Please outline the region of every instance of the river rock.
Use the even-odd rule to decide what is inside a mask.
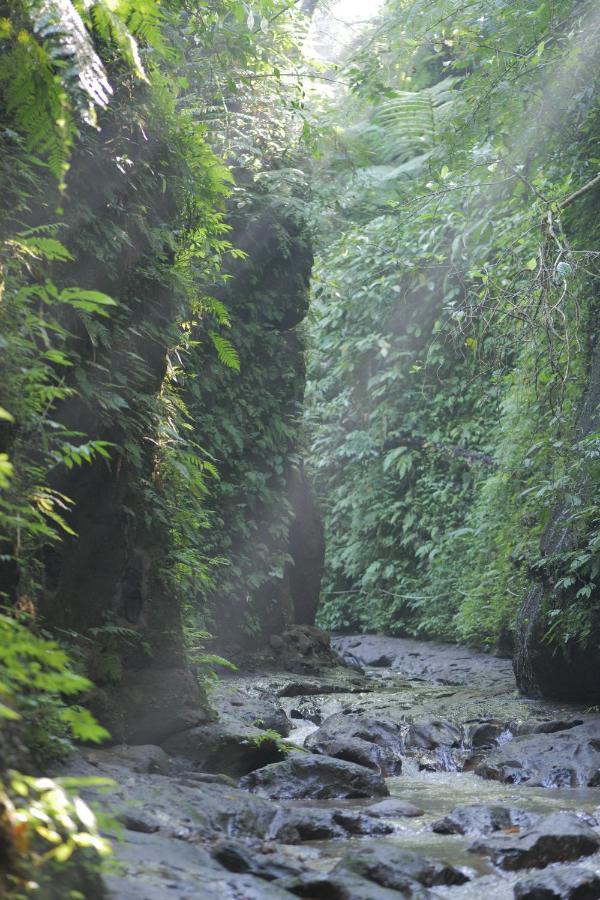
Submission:
[[[276,799],[336,799],[387,796],[389,792],[384,780],[380,775],[360,765],[350,762],[316,754],[294,754],[284,761],[270,765],[252,772],[240,780],[240,787],[261,796]]]
[[[399,896],[413,900],[430,900],[434,895],[416,882],[408,883],[401,895],[395,890],[391,890],[351,872],[339,872],[337,870],[326,875],[320,874],[305,874],[289,882],[281,882],[291,894],[299,897],[317,900],[398,900]]]
[[[314,732],[305,740],[305,746],[313,752],[357,763],[377,771],[386,776],[397,775],[402,771],[402,754],[404,745],[400,726],[394,722],[358,715],[340,713],[330,717]]]
[[[563,731],[527,735],[516,738],[493,751],[475,768],[476,774],[507,783],[525,783],[550,787],[600,786],[600,722],[595,720]]]
[[[470,804],[455,807],[450,813],[443,818],[433,823],[432,830],[437,833],[444,834],[487,834],[506,829],[522,830],[532,826],[540,817],[520,809],[496,805]]]
[[[189,759],[201,770],[208,773],[216,773],[239,777],[253,770],[285,758],[286,752],[275,736],[253,726],[227,721],[189,729],[171,737],[162,745],[169,753]]]
[[[598,900],[600,896],[600,874],[596,871],[579,867],[562,867],[553,867],[542,873],[537,873],[520,880],[515,886],[514,892],[515,900]]]
[[[467,876],[454,867],[444,862],[430,860],[417,853],[400,849],[392,845],[381,844],[358,850],[342,859],[334,872],[349,872],[375,882],[381,886],[403,892],[416,882],[425,887],[457,885],[463,884],[469,880]]]
[[[399,818],[408,817],[418,817],[424,815],[424,811],[417,806],[409,802],[396,799],[397,798],[388,798],[371,805],[366,808],[365,812],[372,816],[381,817]]]
[[[249,874],[267,881],[274,881],[285,877],[296,876],[301,873],[302,867],[271,847],[265,850],[264,846],[259,850],[237,841],[227,840],[216,844],[212,851],[212,857],[230,872]]]
[[[366,812],[362,813],[349,809],[338,810],[300,807],[282,808],[271,824],[268,835],[270,840],[277,840],[285,844],[297,844],[304,841],[346,838],[351,835],[379,835],[388,834],[393,831],[393,826]]]
[[[491,836],[475,842],[469,849],[490,856],[495,864],[507,870],[516,870],[524,868],[542,868],[554,862],[565,862],[595,853],[600,847],[600,838],[596,832],[573,813],[559,812],[541,818],[532,828],[518,835],[504,834]]]

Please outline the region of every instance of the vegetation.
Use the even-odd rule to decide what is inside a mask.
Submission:
[[[348,85],[342,96],[322,111],[327,124],[319,179],[324,211],[320,221],[321,248],[315,268],[309,415],[314,434],[311,459],[326,511],[328,567],[321,623],[336,629],[371,628],[473,641],[485,645],[510,642],[518,606],[535,568],[552,569],[555,604],[548,612],[548,641],[596,640],[597,523],[598,497],[594,489],[597,425],[584,438],[577,418],[597,317],[597,189],[599,119],[597,101],[598,12],[588,3],[412,3],[389,0],[380,17],[351,50],[344,65]],[[540,556],[540,538],[560,501],[566,503],[576,542],[551,560]]]
[[[597,351],[600,21],[594,0],[427,0],[388,0],[331,67],[305,59],[302,45],[316,4],[268,0],[185,3],[178,0],[0,0],[0,696],[1,744],[0,839],[5,893],[25,897],[55,868],[109,852],[100,827],[73,783],[48,778],[47,766],[64,758],[74,743],[136,738],[124,697],[129,679],[153,670],[202,707],[213,667],[234,666],[241,646],[254,646],[293,618],[289,584],[294,478],[304,465],[318,489],[326,528],[327,566],[319,621],[326,627],[431,636],[509,649],[531,581],[544,584],[541,641],[568,654],[599,646],[600,364]],[[228,660],[206,647],[214,633]]]

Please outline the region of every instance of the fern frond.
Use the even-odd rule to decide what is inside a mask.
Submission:
[[[240,369],[240,359],[237,351],[230,341],[213,331],[209,331],[208,333],[221,363],[239,373]]]

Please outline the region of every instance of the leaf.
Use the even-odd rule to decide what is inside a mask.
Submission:
[[[232,369],[238,373],[240,372],[240,363],[239,354],[230,341],[213,331],[209,331],[209,335],[218,355],[220,361],[226,366]]]
[[[538,263],[537,258],[533,257],[527,262],[525,267],[530,271],[534,271],[537,269]]]
[[[0,421],[3,421],[14,422],[14,417],[6,410],[2,407],[0,407]]]

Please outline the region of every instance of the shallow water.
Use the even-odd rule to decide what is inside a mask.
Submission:
[[[470,772],[445,771],[441,772],[419,771],[415,760],[405,760],[403,775],[387,779],[391,797],[412,803],[425,811],[423,816],[391,820],[396,831],[388,837],[352,838],[341,841],[322,841],[305,844],[303,850],[311,867],[327,872],[355,846],[366,847],[386,843],[450,863],[464,871],[472,880],[461,886],[434,888],[435,896],[460,900],[512,900],[515,883],[528,873],[503,871],[495,868],[487,858],[468,850],[475,839],[474,835],[441,835],[431,831],[431,825],[459,805],[480,803],[512,806],[538,814],[547,814],[558,811],[572,811],[592,817],[591,822],[600,822],[600,788],[570,788],[550,789],[488,781]],[[515,691],[492,697],[486,688],[433,684],[427,681],[403,679],[391,668],[367,670],[374,682],[374,692],[285,698],[283,705],[294,726],[288,740],[300,747],[321,721],[336,713],[347,711],[376,715],[392,701],[396,709],[405,709],[412,718],[420,710],[452,718],[452,710],[464,710],[463,702],[477,710],[485,706],[486,715],[509,714],[519,722],[545,710],[544,704],[521,697]],[[315,801],[318,807],[362,809],[374,801],[337,801]],[[600,853],[578,861],[577,865],[600,873]],[[555,706],[549,712],[558,714],[564,709]],[[573,715],[575,708],[565,708],[564,712]],[[508,730],[503,739],[510,740],[512,736]]]

